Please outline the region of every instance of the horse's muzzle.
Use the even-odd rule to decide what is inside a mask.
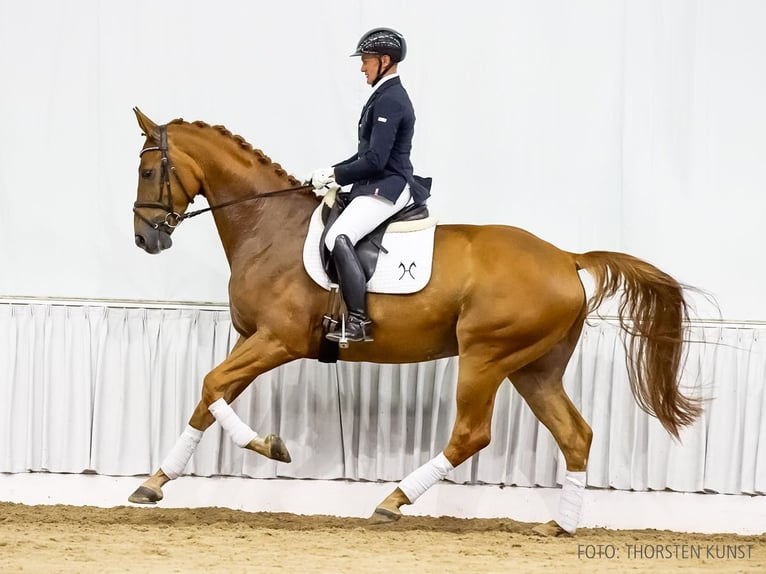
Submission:
[[[145,229],[135,230],[135,242],[138,247],[150,254],[157,254],[164,250],[169,249],[172,245],[172,239],[168,233],[161,229],[153,229],[147,226]]]

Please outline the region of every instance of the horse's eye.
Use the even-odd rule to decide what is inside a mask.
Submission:
[[[141,177],[145,179],[151,179],[153,175],[153,169],[144,169],[141,173]]]

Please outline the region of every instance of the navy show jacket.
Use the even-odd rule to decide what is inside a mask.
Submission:
[[[379,195],[393,202],[397,200],[408,182],[414,203],[423,204],[430,194],[431,179],[415,176],[410,157],[415,120],[414,108],[398,76],[382,83],[365,104],[360,117],[358,150],[354,156],[334,166],[335,180],[341,186],[352,184],[351,198],[361,195]]]

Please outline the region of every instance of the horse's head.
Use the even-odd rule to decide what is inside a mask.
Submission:
[[[134,108],[137,119],[146,139],[140,154],[139,179],[137,197],[134,207],[134,228],[136,245],[151,254],[156,254],[172,246],[171,233],[180,222],[180,218],[202,187],[202,174],[199,167],[190,156],[177,147],[169,149],[169,129],[177,126],[157,125],[139,110]]]

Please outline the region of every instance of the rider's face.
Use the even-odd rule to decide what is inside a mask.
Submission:
[[[386,55],[379,56],[375,55],[363,54],[361,57],[361,71],[365,74],[366,78],[367,84],[372,85],[379,73],[380,69],[386,66],[390,62],[390,57]]]

